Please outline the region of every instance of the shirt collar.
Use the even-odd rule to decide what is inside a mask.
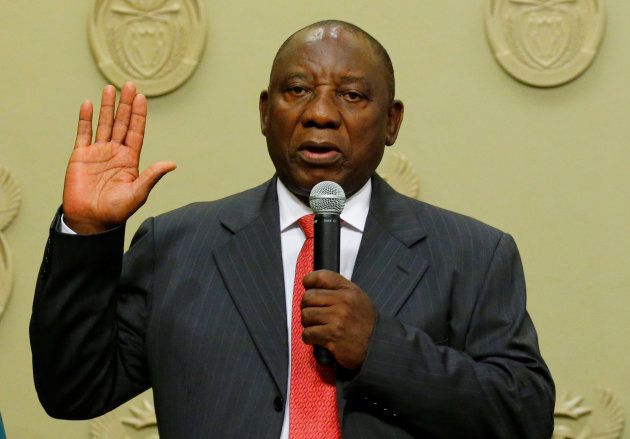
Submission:
[[[363,233],[369,209],[372,187],[370,178],[360,190],[346,200],[345,206],[340,216],[343,222],[347,225]],[[277,182],[277,191],[279,207],[280,221],[280,230],[283,232],[292,226],[296,224],[298,219],[305,215],[313,213],[311,209],[303,203],[292,193],[287,188],[278,177]]]

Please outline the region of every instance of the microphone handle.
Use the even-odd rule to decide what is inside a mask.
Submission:
[[[314,270],[327,269],[339,273],[340,265],[340,218],[338,214],[324,213],[326,214],[315,214],[314,219]],[[314,348],[314,355],[317,362],[323,365],[332,365],[335,361],[334,356],[326,349],[321,346],[316,345]]]

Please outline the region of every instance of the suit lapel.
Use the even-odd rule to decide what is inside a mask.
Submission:
[[[221,221],[234,235],[227,243],[215,250],[213,255],[230,294],[234,301],[251,335],[281,394],[286,396],[288,355],[287,324],[281,249],[279,218],[275,179],[267,185],[263,198],[246,200],[242,203],[251,202],[251,208],[245,205],[243,210],[225,215]]]
[[[362,288],[370,297],[379,313],[392,317],[396,315],[424,274],[429,266],[428,261],[415,245],[427,235],[418,218],[408,207],[409,200],[396,192],[376,174],[372,177],[372,193],[369,212],[352,276],[352,281]],[[344,395],[344,381],[351,380],[356,372],[338,369],[337,394]],[[337,397],[339,418],[343,420],[346,398]]]
[[[426,234],[417,217],[408,207],[409,200],[397,193],[379,177],[375,175],[372,181],[373,188],[370,209],[353,273],[352,280],[370,296],[379,312],[389,316],[395,316],[428,268],[428,261],[413,246],[424,238]]]

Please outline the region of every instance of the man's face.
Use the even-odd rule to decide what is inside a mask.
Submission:
[[[371,176],[381,160],[385,145],[392,145],[395,141],[402,118],[403,109],[402,102],[390,100],[386,71],[367,40],[338,27],[323,27],[300,32],[280,54],[272,72],[269,89],[261,93],[260,106],[262,132],[266,138],[269,153],[280,179],[293,193],[302,198],[307,198],[312,187],[320,181],[329,180],[340,184],[348,196],[359,190]]]

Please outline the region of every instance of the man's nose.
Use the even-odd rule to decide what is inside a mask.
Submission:
[[[336,94],[323,91],[316,91],[304,110],[302,114],[301,121],[304,127],[310,127],[336,129],[341,125],[341,116],[337,103]]]

